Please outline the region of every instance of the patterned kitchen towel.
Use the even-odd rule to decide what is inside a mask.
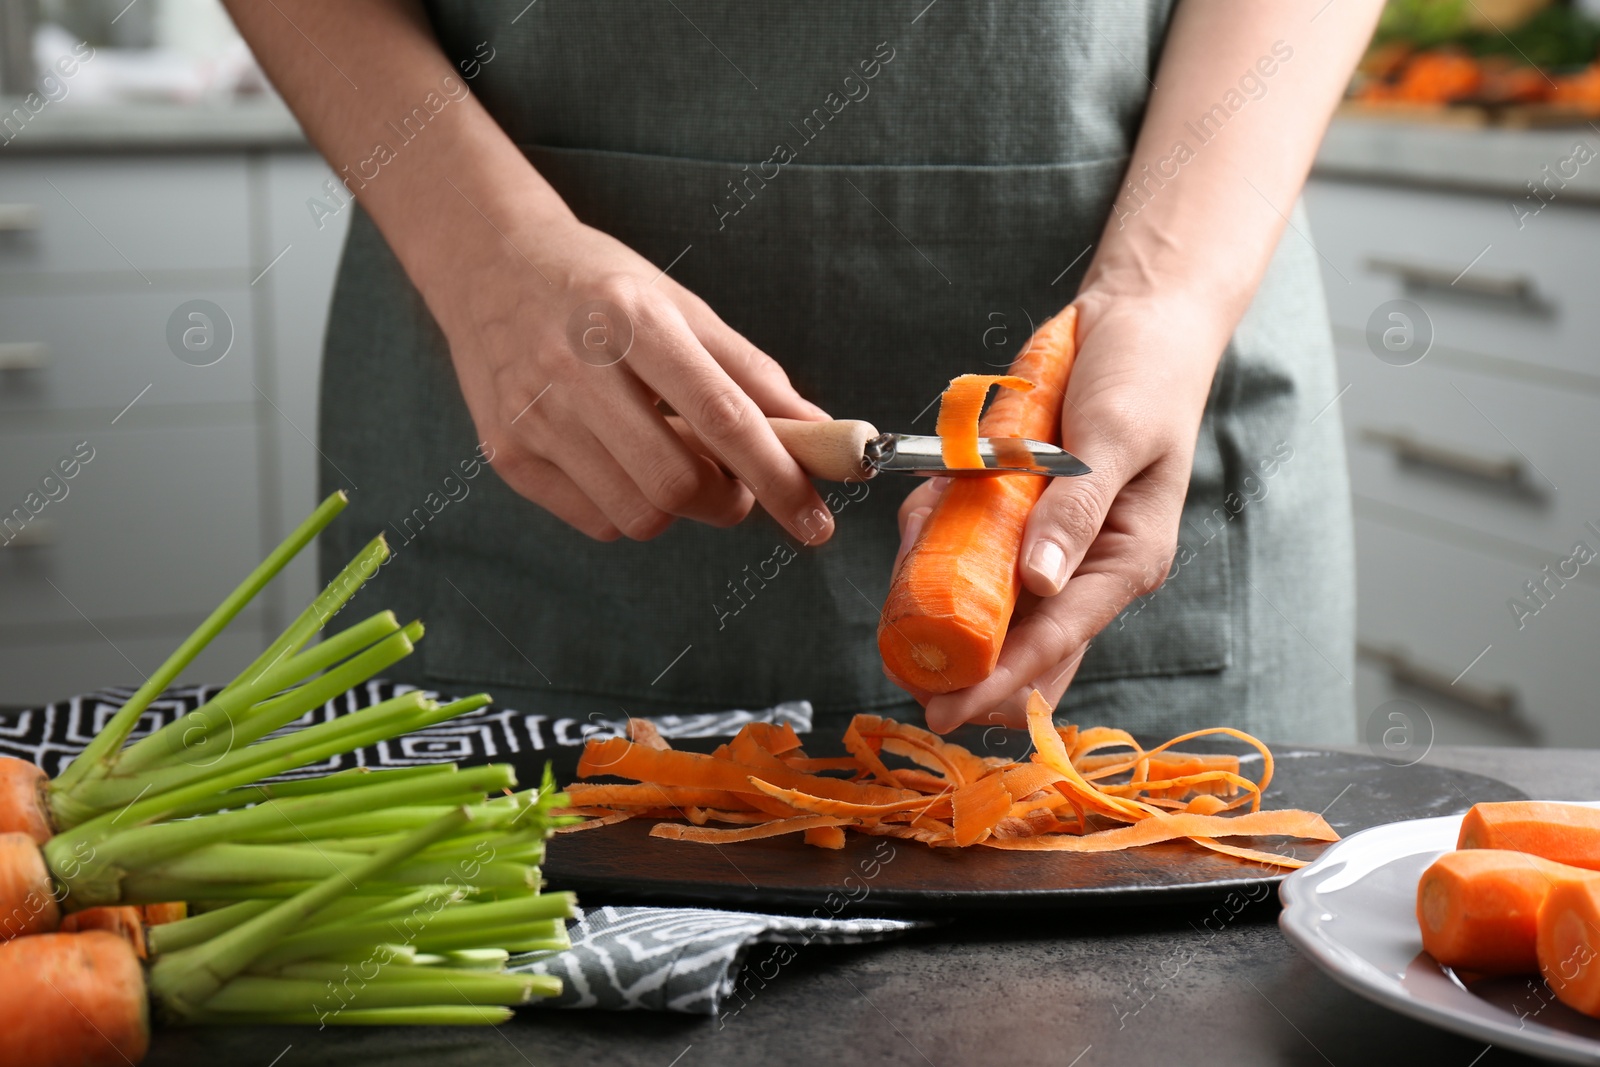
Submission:
[[[538,1002],[544,1006],[612,1010],[654,1010],[706,1015],[721,1015],[725,1000],[742,986],[741,997],[770,980],[793,953],[780,951],[740,982],[744,956],[753,945],[768,943],[792,946],[854,944],[886,939],[929,924],[915,921],[860,918],[811,918],[692,908],[606,907],[590,910],[570,927],[572,948],[563,952],[530,954],[512,959],[512,970],[560,977],[564,987],[562,995]]]
[[[563,750],[571,752],[592,737],[618,736],[625,729],[625,716],[576,718],[529,714],[493,705],[412,734],[292,771],[286,778],[322,774],[357,766],[390,767],[453,761],[468,764],[507,760],[532,773],[534,782],[544,759]],[[117,686],[32,709],[0,713],[0,753],[35,762],[55,777],[135,690]],[[800,734],[812,730],[812,707],[808,701],[788,701],[767,709],[650,717],[665,738],[730,737],[749,721],[788,723]],[[287,732],[314,725],[413,690],[414,686],[375,680],[348,691],[283,729]],[[165,692],[146,711],[132,737],[137,740],[194,709],[221,690],[221,685],[176,687]]]

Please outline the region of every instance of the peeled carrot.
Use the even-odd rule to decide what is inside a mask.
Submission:
[[[83,933],[53,933],[21,938],[0,944],[0,987],[10,994],[0,999],[0,1034],[4,1034],[7,1062],[42,1067],[121,1067],[141,1061],[149,1046],[149,1026],[146,985],[138,957],[128,942],[112,933],[97,930]]]
[[[55,930],[60,921],[61,914],[49,869],[39,846],[26,833],[0,833],[0,939],[8,939]]]
[[[1419,881],[1416,910],[1424,948],[1442,965],[1488,974],[1528,973],[1537,969],[1536,942],[1539,911],[1557,885],[1596,877],[1588,872],[1519,852],[1485,849],[1472,849],[1445,853],[1428,868]]]
[[[1569,879],[1552,890],[1545,901],[1537,923],[1536,951],[1539,971],[1559,999],[1570,1007],[1591,1016],[1600,1016],[1600,925],[1600,879]]]
[[[1600,871],[1600,809],[1537,800],[1475,804],[1463,820],[1457,847],[1461,849],[1499,849],[1524,852],[1571,866]]]
[[[877,643],[885,666],[899,679],[929,692],[946,693],[975,684],[993,672],[1021,587],[1018,562],[1025,523],[1048,480],[1030,474],[954,479],[924,523],[921,535],[905,556],[893,579],[880,620]],[[1013,375],[1034,383],[1031,392],[1001,391],[979,425],[984,436],[1058,441],[1065,387],[1076,353],[1076,308],[1071,306],[1041,326],[1010,368]]]
[[[49,778],[44,771],[31,762],[7,756],[0,756],[0,832],[18,832],[26,834],[36,843],[42,845],[54,834],[48,803]]]

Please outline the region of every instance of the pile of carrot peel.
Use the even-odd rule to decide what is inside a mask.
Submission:
[[[652,827],[654,837],[709,844],[736,843],[798,832],[817,847],[842,848],[848,831],[914,840],[936,847],[982,846],[1014,850],[1105,852],[1184,838],[1217,852],[1283,869],[1305,865],[1295,856],[1224,843],[1217,838],[1243,836],[1334,841],[1339,837],[1319,814],[1296,810],[1261,810],[1260,799],[1274,771],[1270,750],[1253,736],[1229,728],[1199,729],[1147,750],[1121,729],[1057,727],[1048,703],[1035,691],[1028,706],[1031,757],[1022,761],[983,756],[912,725],[870,715],[856,715],[842,737],[849,756],[819,759],[807,756],[789,724],[753,723],[710,755],[672,749],[647,720],[629,720],[629,736],[589,740],[578,766],[579,778],[612,777],[632,780],[626,786],[577,782],[567,788],[571,813],[587,819],[560,832],[585,830],[634,818],[674,819]],[[1263,759],[1259,780],[1241,774],[1238,756],[1182,753],[1172,746],[1204,736],[1230,736],[1256,749]],[[899,757],[910,766],[889,767],[885,755]]]

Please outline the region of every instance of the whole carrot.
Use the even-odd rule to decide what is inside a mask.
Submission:
[[[8,995],[0,998],[0,1034],[4,1034],[7,1062],[40,1067],[119,1067],[140,1062],[149,1046],[149,1019],[145,980],[137,954],[127,941],[111,932],[41,934],[0,943],[0,986]]]
[[[880,620],[877,642],[884,664],[897,678],[929,692],[945,693],[970,686],[986,678],[995,667],[1021,587],[1018,562],[1027,517],[1045,489],[1047,478],[1029,475],[955,478],[925,522],[920,537],[907,553],[893,579]],[[1034,384],[1030,392],[1002,390],[979,425],[981,434],[992,437],[1023,437],[1057,444],[1066,385],[1076,353],[1076,308],[1070,306],[1038,329],[1009,372]]]

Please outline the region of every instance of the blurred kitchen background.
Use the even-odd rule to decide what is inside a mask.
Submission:
[[[333,276],[349,218],[330,178],[214,0],[0,0],[0,543],[0,706],[30,705],[110,684],[138,682],[316,501],[317,366]],[[1348,436],[1359,561],[1358,725],[1371,743],[1420,754],[1420,742],[1600,746],[1600,293],[1596,269],[1600,224],[1600,0],[1395,0],[1320,154],[1307,195],[1313,240],[1322,260],[1343,391],[1318,417],[1342,418]],[[299,561],[188,673],[193,681],[225,680],[316,593],[310,556]]]

